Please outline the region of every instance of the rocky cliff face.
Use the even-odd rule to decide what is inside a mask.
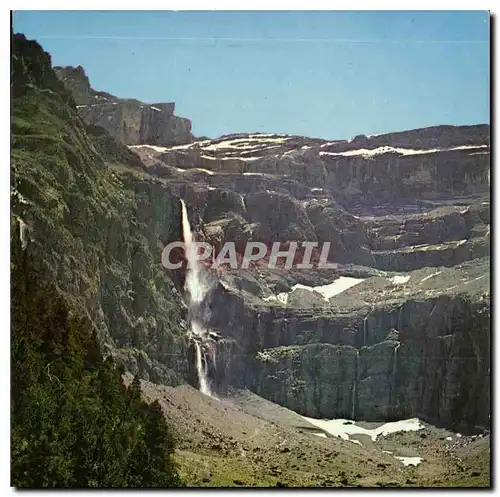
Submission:
[[[188,143],[194,139],[191,133],[191,123],[188,119],[180,117],[174,115],[175,103],[162,103],[148,104],[132,99],[121,99],[107,93],[95,91],[91,88],[89,80],[82,67],[56,67],[55,72],[75,98],[79,115],[88,123],[104,128],[109,134],[121,143],[129,145],[139,144],[176,145]]]
[[[483,193],[489,190],[489,125],[472,126],[444,126],[378,136],[378,137],[331,142],[283,135],[233,135],[216,140],[195,142],[187,146],[145,151],[164,163],[184,170],[194,168],[208,169],[219,174],[231,174],[232,185],[226,177],[226,183],[244,194],[260,186],[270,190],[282,190],[300,199],[330,197],[344,205],[355,209],[362,205],[385,204],[410,204],[417,200],[442,200],[447,197]],[[169,174],[159,168],[154,168],[160,174]],[[211,183],[218,183],[220,178],[212,178]]]
[[[29,239],[25,251],[36,259],[77,311],[90,315],[103,343],[130,371],[155,382],[197,382],[191,349],[185,337],[185,308],[182,298],[183,273],[166,271],[159,262],[164,244],[181,239],[179,197],[185,200],[196,236],[218,246],[234,240],[240,251],[246,241],[278,242],[306,241],[331,243],[330,259],[340,264],[337,270],[272,270],[261,267],[219,273],[205,303],[211,314],[210,325],[217,339],[214,354],[207,357],[209,377],[215,390],[244,385],[264,397],[309,416],[355,418],[373,420],[415,416],[462,430],[489,426],[490,288],[489,126],[442,126],[369,137],[330,141],[279,134],[242,134],[192,142],[189,125],[173,115],[173,104],[146,105],[92,90],[82,68],[57,68],[58,75],[78,103],[74,107],[47,62],[35,83],[20,70],[13,117],[13,226]],[[100,126],[129,149],[111,140],[106,132],[90,124]]]
[[[50,57],[35,43],[18,34],[14,41],[14,60],[11,170],[12,236],[22,238],[24,257],[30,257],[46,281],[54,284],[75,315],[90,318],[105,353],[112,354],[130,370],[154,381],[180,383],[187,374],[187,358],[183,324],[183,304],[180,290],[181,282],[161,267],[160,256],[164,244],[180,238],[180,209],[178,201],[164,182],[144,175],[137,167],[137,157],[112,142],[102,130],[90,129],[80,118],[70,96],[56,77],[50,65]]]
[[[280,298],[270,298],[276,290],[271,290],[273,282],[251,287],[252,274],[224,280],[223,285],[212,297],[214,309],[225,309],[224,314],[215,314],[211,324],[234,342],[228,353],[221,352],[222,370],[237,384],[250,386],[259,395],[306,415],[315,417],[382,420],[416,416],[461,430],[471,429],[476,425],[489,426],[489,346],[490,341],[489,262],[487,257],[450,268],[425,268],[405,274],[371,273],[342,269],[330,285],[330,293],[340,292],[328,298],[321,280],[306,282],[311,286],[299,284],[294,273],[288,292],[279,292]],[[344,290],[348,281],[352,286]]]
[[[332,142],[279,135],[238,135],[176,147],[134,146],[130,148],[139,155],[150,172],[165,179],[201,216],[206,223],[205,235],[216,243],[220,239],[229,239],[226,231],[230,225],[232,237],[236,228],[240,238],[269,243],[276,241],[331,241],[337,262],[358,264],[390,271],[406,271],[428,266],[453,265],[489,254],[489,126],[479,125],[458,127],[446,126],[378,136],[370,139]],[[413,138],[423,149],[407,147]],[[210,214],[205,212],[210,198]],[[239,219],[230,222],[235,213]]]
[[[332,243],[332,260],[341,264],[337,271],[236,270],[225,273],[209,298],[212,315],[211,326],[221,336],[211,370],[212,381],[222,389],[230,385],[246,386],[262,396],[305,415],[325,418],[340,417],[380,420],[416,416],[465,431],[489,425],[489,346],[490,342],[489,259],[489,126],[444,126],[334,142],[281,135],[241,134],[169,148],[141,146],[132,147],[151,173],[165,178],[188,204],[191,213],[198,219],[199,236],[220,246],[224,241],[315,241]]]

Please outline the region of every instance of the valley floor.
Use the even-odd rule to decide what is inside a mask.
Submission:
[[[235,391],[219,400],[205,396],[191,386],[168,387],[141,380],[144,398],[149,402],[158,400],[167,419],[174,428],[177,444],[176,460],[183,478],[188,486],[225,487],[347,487],[490,487],[490,435],[464,436],[420,422],[417,431],[403,431],[377,436],[375,440],[366,435],[351,435],[349,441],[339,438],[316,426],[292,411],[267,401],[248,391]],[[357,422],[355,426],[373,430],[382,424]],[[395,456],[414,462],[420,457],[423,461],[416,466],[406,465]],[[126,374],[124,382],[129,383],[132,378]]]

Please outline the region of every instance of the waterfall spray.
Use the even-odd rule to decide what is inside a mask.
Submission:
[[[203,314],[202,303],[210,288],[197,257],[197,247],[194,241],[188,217],[187,208],[183,200],[181,198],[182,212],[182,224],[186,258],[188,263],[186,272],[185,287],[187,293],[188,301],[190,327],[189,338],[193,341],[196,352],[196,367],[199,383],[199,389],[204,394],[213,397],[209,384],[207,372],[207,359],[204,348],[211,345],[211,340],[204,324],[206,318]]]

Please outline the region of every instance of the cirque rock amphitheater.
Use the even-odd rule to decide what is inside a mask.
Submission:
[[[94,159],[48,177],[35,169],[19,173],[31,184],[16,215],[26,251],[36,255],[73,307],[91,318],[103,350],[123,366],[126,385],[138,374],[145,400],[158,401],[178,440],[177,460],[193,486],[452,486],[464,481],[474,487],[489,479],[490,367],[490,125],[438,126],[342,140],[248,132],[211,139],[193,137],[190,120],[176,116],[174,103],[147,104],[94,90],[82,67],[54,67],[54,72],[74,98],[67,106],[79,144],[76,154],[88,154]],[[335,269],[254,266],[213,272],[195,263],[192,269],[169,270],[161,265],[161,252],[169,242],[200,240],[219,248],[228,240],[240,248],[250,241],[271,245],[275,242],[330,242]],[[68,185],[74,176],[89,178],[79,194]],[[101,204],[100,187],[115,193],[109,204]],[[64,204],[68,211],[57,213],[53,198]],[[189,260],[189,250],[179,254],[179,260]]]

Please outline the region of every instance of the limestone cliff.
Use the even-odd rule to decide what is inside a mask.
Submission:
[[[490,234],[489,171],[490,165],[489,126],[442,126],[336,142],[273,134],[241,134],[196,142],[182,147],[131,147],[151,173],[166,178],[200,220],[200,233],[218,246],[226,241],[294,241],[331,242],[333,260],[341,264],[338,271],[268,271],[264,269],[228,271],[208,299],[212,312],[211,325],[220,338],[211,372],[213,383],[222,389],[232,385],[245,386],[262,396],[306,415],[325,418],[342,417],[378,420],[417,416],[429,421],[467,431],[489,426],[489,378],[490,324],[489,275]],[[332,291],[326,298],[321,292]]]
[[[365,273],[346,268],[339,271],[331,286],[342,285],[342,278],[355,278],[355,285],[327,299],[320,294],[312,298],[314,288],[321,288],[321,280],[311,281],[304,291],[299,285],[309,282],[300,279],[299,271],[291,275],[288,291],[271,290],[273,279],[257,285],[255,277],[249,274],[224,278],[224,284],[211,295],[211,308],[224,310],[213,315],[211,326],[225,337],[220,348],[219,363],[212,373],[223,389],[228,376],[233,384],[249,387],[261,396],[305,415],[322,418],[337,418],[383,420],[417,416],[434,423],[466,431],[489,426],[490,317],[489,284],[489,259],[483,258],[451,268],[419,269],[404,276],[384,273]],[[269,298],[280,291],[282,299]]]
[[[105,92],[99,92],[92,89],[82,66],[77,67],[56,67],[55,71],[66,87],[72,94],[77,104],[78,113],[87,123],[102,127],[112,136],[123,144],[134,145],[143,143],[161,145],[177,145],[191,142],[193,138],[191,131],[191,123],[188,119],[180,117],[174,115],[175,103],[162,103],[148,104],[132,99],[122,99]]]

